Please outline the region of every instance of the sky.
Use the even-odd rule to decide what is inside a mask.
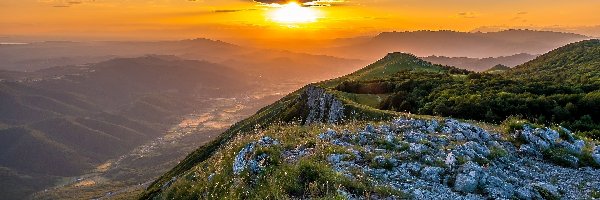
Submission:
[[[280,0],[87,0],[0,0],[0,40],[14,38],[37,38],[47,40],[88,40],[165,40],[195,38],[230,39],[287,39],[320,39],[343,38],[377,34],[384,31],[411,31],[418,30],[493,31],[512,28],[516,28],[575,32],[592,36],[600,36],[600,1],[596,0],[403,0],[298,0],[297,7],[290,8],[287,1]]]

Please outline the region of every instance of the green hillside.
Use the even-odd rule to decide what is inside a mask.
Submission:
[[[588,40],[571,44],[557,49],[541,56],[531,61],[517,67],[511,71],[511,76],[523,79],[545,80],[558,81],[562,83],[573,85],[579,85],[593,87],[600,85],[600,40]]]
[[[600,88],[597,84],[597,70],[588,72],[591,81],[570,81],[566,84],[534,74],[551,72],[568,80],[575,80],[577,75],[570,70],[592,69],[600,58],[582,58],[575,64],[564,63],[571,68],[555,70],[547,62],[570,58],[570,48],[592,57],[600,46],[596,39],[569,45],[502,74],[477,73],[446,66],[434,65],[409,54],[393,53],[374,63],[349,75],[307,86],[262,109],[252,116],[234,125],[213,142],[193,152],[177,166],[150,185],[140,199],[349,199],[356,198],[379,199],[428,198],[441,199],[472,198],[513,198],[526,199],[523,195],[544,199],[586,197],[597,195],[600,190],[600,184],[580,185],[581,181],[592,181],[600,172],[594,168],[584,174],[574,171],[581,167],[600,167],[600,151],[595,140],[600,137],[598,112]],[[536,182],[530,177],[546,177],[557,175],[552,183]],[[514,174],[521,171],[538,173],[526,176]],[[537,171],[535,166],[545,166],[549,172]],[[445,117],[473,120],[466,123]]]
[[[500,64],[499,64],[485,71],[487,73],[502,73],[507,71],[511,69],[510,67]]]
[[[352,100],[378,109],[479,120],[494,123],[498,123],[510,116],[518,116],[542,124],[558,124],[579,131],[588,132],[591,137],[600,137],[598,124],[600,120],[597,95],[600,90],[600,64],[599,60],[600,42],[596,40],[589,40],[565,46],[508,71],[504,74],[492,73],[480,73],[437,67],[438,71],[432,71],[430,65],[411,59],[410,55],[391,57],[398,59],[391,63],[416,63],[412,67],[419,70],[398,70],[383,76],[370,76],[375,72],[385,71],[387,65],[381,64],[383,60],[387,60],[390,56],[351,75],[325,83],[326,87],[339,91]],[[411,67],[401,67],[406,69]]]

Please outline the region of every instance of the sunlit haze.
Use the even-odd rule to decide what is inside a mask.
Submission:
[[[119,39],[126,40],[180,39],[202,37],[220,39],[260,38],[266,39],[281,38],[325,39],[372,35],[385,31],[439,30],[472,31],[492,31],[513,28],[565,31],[595,36],[600,35],[600,17],[597,13],[600,2],[595,0],[559,0],[555,1],[521,0],[494,1],[466,0],[451,1],[441,0],[418,1],[414,0],[356,0],[352,1],[338,0],[304,1],[297,3],[281,1],[258,1],[222,0],[218,1],[196,0],[158,0],[154,1],[136,0],[127,1],[111,0],[84,0],[74,1],[52,0],[28,0],[14,1],[2,0],[0,4],[0,34],[3,42],[17,42],[5,38],[65,39],[82,40],[86,39],[101,40]]]
[[[306,7],[302,7],[302,6],[295,2],[291,2],[286,4],[282,5],[278,8],[270,13],[271,19],[277,22],[284,24],[292,24],[305,23],[316,22],[318,16],[316,12],[313,8]]]

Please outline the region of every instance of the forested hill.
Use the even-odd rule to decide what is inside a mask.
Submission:
[[[399,70],[395,73],[379,74],[376,80],[360,78],[355,74],[332,81],[326,84],[361,103],[370,105],[378,109],[472,119],[498,123],[510,116],[520,117],[543,124],[559,124],[576,130],[593,132],[594,137],[598,137],[598,131],[600,96],[600,42],[595,39],[571,44],[553,51],[503,74],[479,73],[464,71],[459,71],[449,68],[437,72],[420,70]],[[381,69],[391,69],[389,65],[381,65],[377,68],[367,70],[371,72]],[[356,73],[369,74],[363,70]],[[402,63],[405,58],[394,63]],[[407,62],[418,63],[418,61],[411,60]],[[382,99],[375,103],[375,99]]]
[[[530,78],[540,80],[552,80],[562,82],[567,82],[571,84],[594,84],[597,90],[600,80],[600,40],[587,40],[562,47],[541,56],[531,61],[517,67],[509,75],[527,79]]]

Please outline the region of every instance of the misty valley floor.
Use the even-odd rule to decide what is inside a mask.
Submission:
[[[234,123],[252,114],[257,110],[285,94],[287,90],[285,85],[281,87],[273,87],[234,98],[222,98],[202,99],[198,104],[198,109],[194,112],[182,117],[181,122],[174,125],[163,135],[151,141],[136,148],[130,152],[100,165],[91,173],[73,177],[66,177],[56,186],[46,189],[33,195],[33,199],[105,199],[134,198],[159,176],[174,166],[187,154],[206,142],[210,141]]]

